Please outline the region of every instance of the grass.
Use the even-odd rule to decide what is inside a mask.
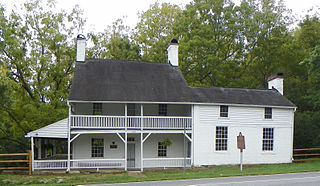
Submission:
[[[305,172],[320,171],[320,161],[311,161],[305,162],[286,164],[253,165],[245,165],[242,172],[239,171],[239,166],[232,165],[226,166],[213,166],[206,168],[202,167],[202,168],[187,169],[185,176],[183,170],[183,169],[150,170],[146,170],[143,174],[132,175],[127,172],[101,173],[90,173],[86,172],[78,174],[62,174],[40,175],[24,175],[4,173],[0,174],[0,185],[75,185],[88,184],[111,183],[133,182],[162,180],[185,179],[208,178],[222,177],[237,176],[254,175],[273,174],[288,173]]]

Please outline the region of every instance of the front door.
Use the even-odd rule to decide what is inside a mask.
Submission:
[[[131,168],[134,167],[135,167],[135,144],[131,143],[128,143],[128,149],[127,147],[128,152],[127,157],[127,167]]]

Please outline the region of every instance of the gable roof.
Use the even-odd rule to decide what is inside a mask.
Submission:
[[[180,71],[177,67],[173,67],[169,64],[131,61],[111,60],[95,59],[97,60],[87,60],[83,63],[76,62],[74,77],[69,96],[69,101],[119,101],[142,102],[171,102],[204,103],[242,104],[253,105],[275,106],[294,107],[296,106],[275,90],[240,89],[236,88],[197,87],[189,87]]]
[[[66,118],[64,119],[48,125],[39,129],[30,132],[24,137],[36,137],[55,138],[67,138],[68,124],[68,118]]]
[[[200,98],[201,102],[210,103],[234,104],[256,105],[273,106],[295,107],[295,105],[283,96],[276,90],[266,90],[252,89],[230,88],[203,87],[193,87],[193,88]]]
[[[74,77],[69,96],[69,100],[103,101],[134,101],[167,102],[179,102],[194,101],[194,95],[190,90],[179,69],[168,64],[131,61],[104,60],[88,60],[84,63],[77,62],[75,68]]]

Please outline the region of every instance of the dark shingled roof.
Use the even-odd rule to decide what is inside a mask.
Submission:
[[[294,107],[296,106],[275,90],[240,89],[232,88],[198,87],[189,87],[179,69],[168,64],[131,61],[109,60],[95,59],[97,60],[87,60],[84,63],[78,62],[76,64],[73,81],[68,100],[97,101],[117,101],[148,102],[185,102],[208,103],[243,104],[255,105],[284,106]]]
[[[191,92],[180,71],[175,67],[170,66],[169,64],[140,62],[133,61],[99,60],[86,60],[86,63],[76,63],[73,82],[69,96],[69,100],[103,101],[133,101],[168,102],[178,102],[195,101],[195,95]]]
[[[231,88],[227,88],[205,87],[193,87],[194,90],[198,95],[201,99],[201,102],[208,103],[212,103],[235,104],[240,104],[257,105],[280,106],[284,106],[295,107],[295,105],[288,100],[277,91],[275,90],[265,90],[251,89]]]

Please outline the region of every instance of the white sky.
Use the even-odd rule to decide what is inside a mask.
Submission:
[[[56,0],[58,9],[71,10],[77,3],[84,12],[84,16],[87,20],[86,27],[85,31],[102,31],[107,28],[107,25],[111,25],[117,18],[127,17],[125,20],[125,24],[133,28],[138,21],[138,17],[137,13],[148,10],[151,4],[155,3],[157,0],[61,0]],[[320,0],[284,0],[287,8],[292,9],[293,13],[301,16],[305,15],[306,11],[312,7],[320,8]],[[26,0],[1,0],[0,4],[2,4],[10,10],[16,5],[22,4]],[[182,7],[190,2],[192,0],[158,0],[159,3],[164,2],[169,2],[172,4],[176,4]]]

